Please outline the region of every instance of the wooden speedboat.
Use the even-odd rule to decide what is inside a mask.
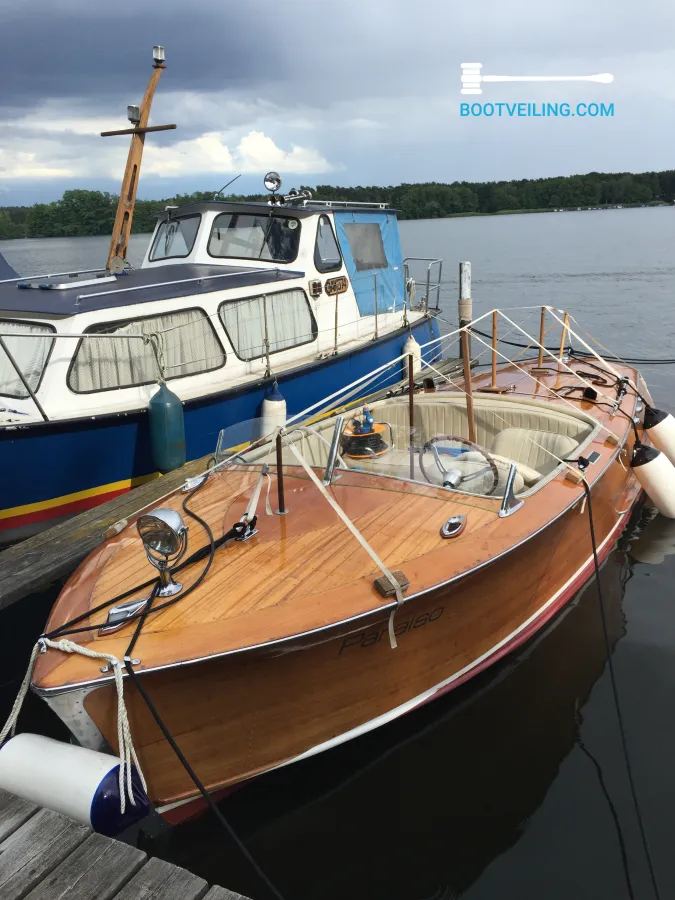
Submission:
[[[208,791],[215,793],[255,775],[330,748],[376,727],[460,685],[533,636],[594,572],[586,493],[575,460],[584,460],[600,563],[614,546],[641,490],[629,463],[638,425],[641,401],[622,381],[592,400],[578,361],[540,364],[532,360],[495,367],[490,373],[469,375],[461,384],[379,398],[347,424],[334,415],[243,448],[189,493],[178,491],[160,504],[190,529],[172,526],[183,542],[184,561],[162,575],[160,596],[147,597],[160,588],[145,554],[152,553],[154,529],[173,516],[150,509],[93,552],[64,587],[45,630],[55,640],[68,636],[86,650],[127,660],[135,679],[124,678],[130,729],[153,805],[176,818],[199,794],[150,712],[138,684]],[[118,698],[110,665],[50,646],[37,658],[32,688],[49,703],[85,747],[118,751]],[[614,362],[615,377],[637,384],[637,372]]]

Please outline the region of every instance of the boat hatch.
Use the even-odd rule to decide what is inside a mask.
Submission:
[[[374,297],[377,293],[377,313],[384,313],[393,310],[392,302],[398,307],[403,304],[405,283],[402,257],[396,215],[393,211],[335,211],[333,215],[339,244],[361,315],[375,315]]]

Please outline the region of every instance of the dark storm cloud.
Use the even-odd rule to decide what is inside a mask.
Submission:
[[[234,4],[169,0],[143,8],[138,2],[123,0],[105,7],[96,0],[73,0],[67,3],[41,0],[6,5],[0,1],[0,83],[12,89],[4,92],[3,105],[6,114],[12,108],[16,116],[47,98],[80,97],[96,98],[127,93],[134,97],[144,83],[151,63],[151,46],[162,43],[167,49],[171,90],[221,90],[225,85],[252,90],[283,70],[283,47],[250,26],[256,7],[270,4],[247,3],[244,9]]]

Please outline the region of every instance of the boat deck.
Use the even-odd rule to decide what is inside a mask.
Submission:
[[[265,650],[273,653],[279,644],[309,643],[335,626],[353,630],[355,623],[384,620],[397,601],[381,597],[374,585],[379,569],[312,484],[306,472],[298,466],[283,466],[289,516],[265,516],[263,500],[259,506],[259,533],[246,543],[232,542],[217,552],[207,579],[196,593],[147,618],[134,652],[140,659],[139,672],[226,654]],[[583,488],[563,470],[543,487],[528,494],[524,508],[506,521],[498,517],[501,499],[454,493],[428,485],[354,471],[343,472],[331,489],[334,498],[391,570],[402,570],[409,581],[406,600],[483,568],[534,536],[583,498]],[[55,606],[48,625],[49,631],[154,576],[135,530],[129,528],[100,546],[82,565]],[[572,407],[592,414],[604,427],[583,450],[585,456],[595,450],[599,457],[585,474],[591,486],[604,475],[620,451],[626,461],[610,470],[614,494],[620,499],[622,490],[635,492],[622,445],[630,438],[635,396],[627,395],[622,402],[623,415],[611,415],[610,408],[580,401],[546,400],[562,412]],[[236,466],[214,475],[189,503],[192,509],[209,523],[217,540],[242,517],[259,476],[259,467]],[[33,682],[39,690],[108,679],[85,657],[48,653],[39,657]],[[508,396],[546,399],[546,390],[529,375],[505,366],[499,373],[500,383],[517,385]],[[123,658],[134,628],[130,624],[115,634],[101,636],[95,631],[88,644],[91,648]],[[465,537],[457,543],[440,538],[440,528],[450,516],[469,513]],[[574,375],[554,370],[538,379],[555,387],[573,383]],[[207,544],[205,531],[195,522],[190,523],[190,553]],[[598,525],[616,515],[613,506],[599,501],[594,513]],[[186,588],[198,578],[204,565],[198,562],[179,575]],[[161,503],[182,512],[182,492]],[[276,473],[271,465],[271,496],[276,502]],[[105,611],[93,615],[88,624],[105,622]],[[476,390],[488,376],[478,375],[473,381]],[[148,595],[146,588],[131,596]]]

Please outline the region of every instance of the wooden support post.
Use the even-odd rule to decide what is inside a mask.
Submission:
[[[409,404],[409,442],[410,464],[410,478],[414,481],[414,457],[415,453],[414,438],[415,429],[414,424],[414,359],[412,354],[408,355],[408,382]]]
[[[492,314],[492,387],[497,388],[496,378],[497,364],[497,348],[498,338],[497,334],[498,324],[498,314],[495,309]]]
[[[459,321],[460,327],[464,327],[470,324],[472,320],[472,307],[471,266],[471,262],[465,261],[459,263],[459,299],[458,303]],[[471,342],[469,337],[466,346],[468,347],[469,359],[471,354]],[[464,342],[462,342],[462,355],[464,352]]]
[[[546,307],[542,306],[541,311],[540,325],[539,342],[539,350],[537,368],[540,369],[543,367],[543,357],[544,351],[543,347],[545,339]]]
[[[278,501],[279,507],[276,514],[283,515],[288,512],[285,506],[284,484],[283,475],[282,434],[278,433],[276,440],[276,449],[277,479]]]
[[[122,271],[125,267],[129,238],[131,229],[145,139],[152,101],[159,79],[165,67],[164,62],[156,61],[141,104],[138,124],[132,131],[131,143],[121,189],[106,266],[108,270],[114,273]]]
[[[462,354],[464,367],[464,374],[466,405],[469,435],[469,440],[476,443],[476,429],[472,387],[469,342],[469,337],[467,331],[461,331]]]
[[[566,311],[564,314],[564,319],[560,343],[559,353],[559,357],[562,362],[564,357],[565,345],[566,341],[569,322],[569,315]]]

